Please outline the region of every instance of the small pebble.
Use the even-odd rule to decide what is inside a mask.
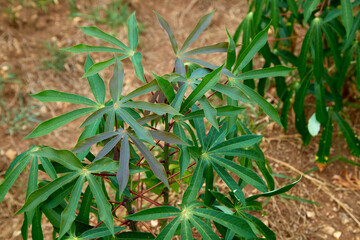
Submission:
[[[333,235],[336,239],[339,239],[342,233],[340,231],[336,231]]]

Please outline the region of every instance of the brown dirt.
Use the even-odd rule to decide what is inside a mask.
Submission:
[[[12,7],[16,17],[13,21],[5,11],[0,11],[0,74],[4,77],[7,72],[4,67],[8,66],[23,84],[7,83],[3,85],[3,100],[13,109],[19,108],[18,93],[31,94],[47,89],[54,89],[89,96],[90,90],[85,79],[79,79],[83,73],[82,66],[86,55],[69,56],[65,64],[65,71],[61,72],[50,69],[40,69],[41,61],[51,57],[43,42],[53,42],[58,47],[66,47],[81,43],[92,45],[103,44],[100,40],[86,37],[76,26],[94,25],[91,21],[78,18],[73,19],[69,17],[70,12],[66,1],[54,1],[58,4],[48,6],[46,11],[30,6],[24,7],[1,0],[1,10]],[[335,239],[334,233],[341,232],[339,239],[360,239],[360,224],[355,222],[360,220],[360,184],[355,181],[358,174],[357,169],[350,165],[335,161],[322,172],[315,171],[303,177],[302,181],[288,194],[320,203],[320,206],[277,197],[272,198],[265,206],[264,211],[266,215],[261,217],[276,233],[279,239]],[[145,30],[142,34],[140,42],[142,49],[145,72],[150,77],[150,70],[159,75],[167,73],[172,70],[174,58],[166,33],[162,30],[153,12],[153,9],[168,20],[179,43],[183,42],[202,15],[216,9],[211,25],[192,47],[226,41],[226,37],[224,29],[225,23],[231,34],[235,31],[236,27],[246,14],[247,8],[246,1],[224,0],[215,1],[207,0],[178,1],[160,0],[148,1],[132,0],[130,4],[131,9],[135,10],[138,21],[144,24]],[[316,152],[318,139],[314,139],[307,148],[302,147],[301,138],[292,127],[286,134],[277,126],[271,123],[265,126],[265,138],[261,146],[268,157],[269,162],[275,173],[294,177],[314,167],[314,159]],[[10,123],[2,122],[0,128],[0,178],[2,180],[14,151],[19,154],[24,151],[31,145],[44,144],[57,148],[72,149],[80,132],[78,127],[83,119],[79,119],[52,133],[36,139],[22,140],[34,127],[21,126],[15,135],[6,134]],[[0,239],[19,239],[22,216],[12,216],[22,206],[25,193],[27,179],[25,174],[16,182],[1,204],[0,219]],[[64,113],[74,108],[66,104],[49,103],[43,104],[37,110],[42,121]],[[126,84],[125,91],[129,91],[142,84],[134,76],[131,68],[125,71]],[[344,156],[350,157],[341,136],[335,136],[333,154],[337,155],[340,149]],[[360,134],[360,114],[350,112],[353,128]],[[118,37],[126,42],[126,28],[119,27],[114,31]],[[96,5],[100,2],[81,0],[77,2],[79,9],[84,9],[85,4]],[[93,54],[92,57],[98,61],[110,58],[105,54]],[[44,230],[46,238],[50,238],[51,226],[44,222]],[[28,97],[24,97],[26,107],[39,104]],[[290,182],[283,178],[276,178],[278,187]],[[101,74],[107,81],[110,76],[110,69]],[[105,31],[111,30],[108,26],[98,25]],[[219,62],[216,56],[208,61]],[[265,118],[259,121],[269,121]]]

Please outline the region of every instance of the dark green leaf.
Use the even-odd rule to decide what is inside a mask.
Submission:
[[[189,145],[183,141],[177,136],[171,133],[162,131],[149,130],[149,131],[153,138],[163,141],[170,144]]]
[[[218,124],[216,116],[217,116],[217,111],[211,104],[208,99],[204,96],[203,97],[198,100],[198,101],[203,109],[205,117],[208,121],[214,128],[218,130],[219,127]]]
[[[191,215],[186,218],[191,222],[191,223],[197,230],[200,234],[202,237],[202,239],[221,240],[220,239],[212,230],[210,226],[209,226],[200,219],[195,216]]]
[[[113,101],[115,103],[119,100],[122,91],[124,78],[124,68],[122,63],[116,58],[115,64],[113,72],[113,75],[110,80],[109,84],[110,94]]]
[[[157,239],[166,240],[172,240],[175,233],[175,232],[180,224],[181,219],[180,216],[175,217],[170,223],[168,223],[165,227],[159,234],[157,237]]]
[[[209,151],[212,153],[222,152],[226,151],[230,151],[234,149],[240,148],[244,148],[252,146],[258,142],[263,136],[264,135],[245,135],[237,137],[236,137],[220,143],[212,147]]]
[[[314,30],[314,60],[313,71],[315,78],[318,83],[320,84],[323,73],[323,49],[322,34],[321,27],[322,23],[322,19],[320,18],[316,18],[312,21],[311,25],[312,23]]]
[[[283,66],[274,66],[276,67],[265,68],[263,69],[251,70],[241,74],[235,77],[234,79],[239,81],[243,80],[252,79],[256,79],[274,77],[283,76],[287,76],[290,72],[294,70],[296,68],[291,68]]]
[[[181,239],[184,240],[193,240],[192,228],[190,223],[187,219],[183,219],[181,223]]]
[[[272,0],[270,1],[271,7],[271,22],[274,27],[275,31],[277,28],[279,23],[280,17],[279,0]]]
[[[220,52],[226,52],[228,47],[228,43],[226,42],[219,42],[221,43],[214,44],[214,45],[197,48],[189,51],[182,54],[182,56],[189,56],[202,54],[206,54]]]
[[[82,198],[81,204],[78,215],[76,219],[76,220],[86,224],[89,224],[90,210],[90,209],[92,205],[93,196],[90,187],[88,186],[85,191]]]
[[[347,36],[348,38],[353,24],[353,12],[350,0],[341,0],[342,22],[343,21],[346,30]]]
[[[182,115],[178,112],[175,109],[169,105],[162,103],[158,103],[156,104],[148,102],[142,101],[128,101],[130,102],[123,103],[119,106],[121,107],[130,108],[144,109],[143,110],[151,111],[159,115],[162,115],[168,113],[168,114],[177,115]]]
[[[131,92],[120,100],[121,103],[129,101],[131,99],[136,97],[153,91],[157,91],[161,89],[159,87],[156,80],[154,80],[149,83],[140,87],[135,90]]]
[[[161,90],[164,94],[169,103],[173,103],[172,102],[175,97],[175,93],[173,87],[169,81],[153,73],[152,74],[155,78],[156,79],[159,86]]]
[[[99,74],[94,74],[94,75],[87,77],[88,82],[90,86],[92,92],[94,96],[96,101],[101,104],[104,104],[106,92],[106,89],[105,84],[103,80],[100,76]],[[88,53],[84,66],[84,71],[87,72],[94,63],[92,59]]]
[[[354,41],[354,37],[355,39],[356,33],[357,33],[360,26],[360,12],[359,12],[356,17],[352,25],[352,26],[351,30],[343,44],[342,51],[343,53]]]
[[[123,136],[124,135],[120,134],[111,139],[100,151],[94,160],[95,161],[96,161],[102,158],[107,155],[110,151],[114,149],[114,148],[119,142]]]
[[[219,83],[212,87],[213,91],[214,90],[224,94],[234,100],[238,100],[243,102],[252,103],[254,102],[248,97],[248,96],[243,93],[240,89],[228,86]]]
[[[93,239],[105,237],[110,236],[112,233],[107,229],[109,228],[103,227],[99,227],[97,228],[88,230],[82,233],[79,237],[80,238],[85,240],[86,239]],[[121,231],[127,228],[125,227],[114,227],[114,231],[117,232]]]
[[[31,96],[38,100],[42,102],[67,102],[77,104],[82,104],[91,106],[95,106],[98,104],[93,101],[85,97],[75,94],[67,93],[54,90],[46,90],[39,93],[29,95]]]
[[[131,50],[135,51],[136,48],[138,44],[138,37],[137,22],[135,16],[135,12],[133,12],[130,16],[127,21],[128,31],[128,37],[129,45]]]
[[[129,161],[130,155],[129,144],[127,134],[125,134],[122,141],[120,151],[119,167],[116,175],[119,185],[119,196],[120,198],[122,194],[127,185],[129,178]]]
[[[306,24],[312,13],[315,9],[319,3],[321,1],[319,0],[309,0],[305,1],[305,2],[303,6],[304,21],[304,25]]]
[[[262,233],[265,238],[269,240],[276,240],[276,236],[274,232],[269,229],[262,221],[257,218],[246,212],[242,212],[245,216],[247,218],[256,226],[257,230]]]
[[[60,49],[63,50],[74,53],[80,53],[97,52],[105,52],[118,53],[125,54],[128,52],[115,48],[113,48],[101,46],[91,46],[83,44],[79,44],[68,48]]]
[[[172,31],[167,21],[157,13],[155,12],[156,15],[162,27],[164,28],[168,35],[173,49],[175,54],[177,54],[178,48],[178,46],[176,40]]]
[[[105,114],[112,110],[114,108],[111,106],[107,106],[105,107],[99,108],[95,111],[88,117],[85,120],[80,127],[81,128],[87,126],[92,123],[100,119],[98,118],[102,118],[104,114]]]
[[[140,52],[136,52],[131,58],[132,64],[133,64],[136,76],[145,84],[146,84],[142,62],[142,54]]]

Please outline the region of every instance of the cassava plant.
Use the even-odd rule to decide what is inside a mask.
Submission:
[[[294,69],[278,66],[240,73],[267,41],[269,24],[238,54],[233,40],[228,33],[228,41],[187,51],[189,47],[210,23],[213,12],[202,17],[180,49],[168,24],[160,15],[156,14],[161,25],[168,35],[176,57],[174,71],[162,76],[152,73],[153,78],[148,82],[142,66],[142,54],[137,51],[138,37],[137,23],[134,12],[127,20],[129,47],[116,38],[95,27],[80,27],[86,35],[101,39],[115,47],[93,46],[81,44],[65,49],[71,53],[110,52],[114,56],[107,61],[95,63],[88,54],[84,66],[85,74],[93,94],[93,99],[78,95],[52,90],[46,90],[31,96],[43,102],[65,102],[87,106],[43,122],[26,137],[33,138],[47,134],[73,120],[82,116],[89,115],[80,127],[84,129],[73,150],[59,150],[46,146],[33,146],[14,160],[6,172],[4,181],[0,186],[0,202],[23,170],[30,164],[25,204],[16,214],[25,214],[22,229],[22,238],[27,239],[30,226],[33,239],[43,239],[41,224],[42,214],[53,225],[53,239],[171,239],[178,234],[183,239],[193,239],[200,235],[204,239],[255,239],[259,237],[275,239],[275,234],[257,218],[250,214],[249,210],[262,210],[261,197],[269,197],[286,192],[295,185],[297,181],[276,190],[270,167],[258,145],[262,136],[252,134],[237,116],[245,108],[237,106],[239,102],[256,103],[276,122],[281,124],[277,113],[273,106],[251,88],[245,85],[242,81],[256,78],[284,76]],[[131,92],[124,92],[124,68],[122,62],[130,58],[136,75],[144,84]],[[215,52],[227,52],[226,63],[218,66],[188,56]],[[109,81],[110,99],[106,100],[105,82],[98,73],[113,64],[113,75]],[[258,194],[250,196],[243,191],[247,184],[258,190]],[[161,219],[159,229],[150,228],[147,221]],[[140,96],[150,96],[152,101],[138,101],[133,99]],[[98,145],[101,149],[96,155],[92,145]],[[227,188],[216,185],[221,178]],[[177,199],[171,199],[172,192],[178,193]],[[216,96],[219,100],[211,101]]]
[[[295,127],[302,136],[303,144],[308,145],[312,137],[318,135],[322,127],[318,150],[315,160],[320,168],[331,161],[329,158],[335,121],[347,142],[350,151],[355,157],[360,157],[360,141],[345,117],[344,106],[354,107],[358,108],[358,104],[360,88],[360,54],[359,33],[360,21],[359,0],[353,1],[347,0],[335,1],[321,0],[311,1],[277,0],[268,1],[262,0],[251,2],[249,13],[244,21],[239,26],[233,38],[236,44],[242,32],[242,43],[247,42],[264,26],[270,23],[274,28],[272,44],[266,44],[260,52],[265,60],[264,67],[274,64],[284,64],[297,67],[297,74],[287,82],[282,76],[275,79],[277,94],[282,104],[281,121],[285,129],[287,128],[289,111],[292,105],[295,115]],[[262,78],[256,88],[260,94],[264,94],[267,78]],[[254,81],[250,80],[247,85],[255,87]],[[360,166],[359,163],[344,159],[348,162]],[[307,101],[310,96],[314,96],[314,101]],[[253,65],[249,64],[246,70],[251,69]],[[310,107],[315,104],[315,108]]]

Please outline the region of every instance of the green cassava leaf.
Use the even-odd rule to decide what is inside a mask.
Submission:
[[[106,89],[105,84],[103,80],[100,76],[99,74],[94,74],[94,75],[87,77],[88,82],[90,86],[92,92],[94,96],[96,101],[101,104],[104,104],[106,92]],[[87,72],[94,63],[92,59],[88,53],[84,66],[84,71]]]
[[[209,152],[214,153],[218,152],[229,151],[233,149],[250,147],[251,146],[257,143],[263,136],[264,135],[245,135],[233,138],[232,138],[226,141],[224,141],[216,145],[209,149]]]
[[[186,218],[190,221],[190,222],[196,229],[199,232],[203,239],[220,240],[216,233],[214,233],[210,226],[205,223],[200,219],[198,217],[191,215]]]
[[[150,208],[143,210],[127,216],[124,218],[134,221],[146,221],[153,220],[170,217],[180,215],[181,211],[177,208],[172,206],[159,206],[161,207]]]
[[[350,34],[353,22],[353,12],[350,0],[341,0],[341,4],[342,20],[344,24],[346,30],[347,36],[348,38]]]
[[[114,235],[114,230],[113,219],[111,211],[112,208],[110,203],[107,200],[105,195],[102,190],[102,188],[100,184],[96,179],[96,177],[91,174],[87,174],[86,177],[92,192],[97,204],[99,215],[99,219],[103,221],[109,230],[112,235]]]
[[[85,97],[75,94],[67,93],[54,90],[46,90],[39,93],[29,95],[31,96],[38,100],[42,102],[66,102],[70,103],[87,105],[91,106],[95,106],[99,105],[95,102]]]
[[[172,103],[175,97],[175,93],[173,87],[169,81],[153,73],[152,74],[155,78],[161,90],[164,94],[169,103]]]
[[[309,0],[305,1],[305,2],[303,6],[304,21],[304,25],[306,24],[310,17],[312,13],[315,9],[319,3],[321,1],[319,0]]]
[[[174,109],[174,108],[169,105],[162,103],[158,103],[156,104],[148,102],[142,101],[129,101],[125,103],[123,103],[119,106],[121,107],[128,108],[134,108],[141,109],[154,112],[155,113],[159,115],[162,115],[168,113],[168,114],[177,115],[182,115]]]
[[[178,46],[176,40],[172,31],[167,21],[157,13],[155,12],[156,15],[161,25],[167,33],[169,37],[171,44],[175,54],[177,54],[178,50]]]
[[[123,141],[122,139],[120,150],[120,155],[118,171],[117,171],[116,175],[119,185],[119,196],[120,198],[122,194],[127,185],[129,178],[129,161],[130,155],[129,144],[127,134],[124,134]]]
[[[147,83],[144,76],[144,72],[142,62],[142,54],[140,52],[136,52],[132,57],[131,55],[131,61],[134,67],[135,73],[138,78],[145,84]]]
[[[226,42],[219,42],[221,43],[214,44],[214,45],[197,48],[189,51],[182,54],[184,56],[189,56],[202,54],[206,54],[218,52],[226,52],[228,47],[228,43]]]
[[[115,103],[119,100],[122,91],[124,78],[124,68],[122,63],[116,58],[115,64],[113,72],[113,75],[110,80],[109,84],[110,94],[113,101]]]
[[[66,51],[73,53],[80,53],[99,52],[106,52],[117,53],[126,54],[127,52],[123,50],[116,48],[107,47],[101,46],[92,46],[83,44],[79,44],[68,48],[60,49]]]
[[[88,138],[82,140],[77,143],[74,148],[73,151],[75,153],[81,152],[92,146],[94,144],[117,135],[121,134],[121,132],[117,131],[113,131],[111,132],[104,132]]]
[[[120,100],[120,103],[123,103],[128,101],[131,99],[136,97],[153,91],[157,91],[161,89],[159,87],[156,80],[154,80],[149,83],[138,88],[131,92]]]
[[[85,108],[77,109],[59,116],[48,120],[43,122],[36,127],[25,139],[33,138],[42,136],[47,134],[68,123],[78,118],[90,113],[94,112],[97,108],[90,107],[89,108]]]
[[[159,234],[156,239],[167,240],[172,240],[179,225],[180,225],[181,218],[182,217],[178,216],[177,217],[173,219],[170,223],[168,223],[165,227]]]
[[[129,45],[131,50],[135,51],[136,48],[138,44],[138,37],[137,22],[135,16],[135,12],[133,12],[130,16],[127,21],[128,31],[128,37]]]
[[[189,145],[183,141],[177,136],[171,133],[162,131],[150,130],[149,131],[153,138],[163,141],[170,144]]]
[[[244,73],[242,73],[236,76],[234,79],[240,81],[250,79],[256,79],[273,77],[286,76],[292,71],[296,68],[291,68],[283,66],[274,66],[276,67],[265,68],[263,69],[251,70]]]
[[[82,233],[79,237],[81,239],[87,240],[88,239],[92,239],[101,238],[109,236],[113,235],[112,234],[109,230],[108,228],[104,227],[97,227],[99,228],[91,229],[90,229]],[[117,232],[119,232],[127,228],[125,227],[114,227],[114,231]]]

